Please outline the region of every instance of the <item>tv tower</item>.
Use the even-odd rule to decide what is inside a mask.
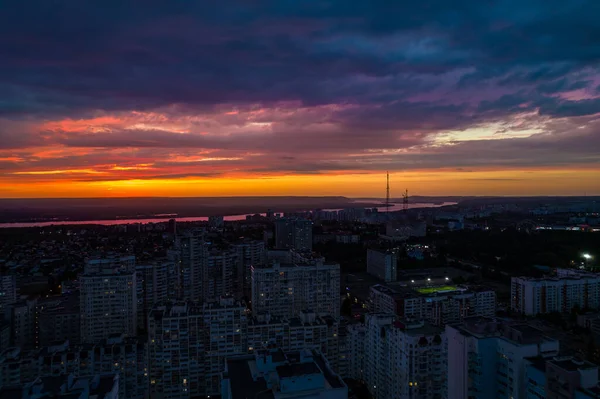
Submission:
[[[386,192],[386,212],[390,211],[389,210],[390,199],[390,195],[389,176],[389,172],[390,171],[386,172],[387,181]]]

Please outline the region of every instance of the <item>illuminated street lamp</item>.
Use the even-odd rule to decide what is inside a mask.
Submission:
[[[591,254],[587,253],[583,253],[582,256],[584,259],[585,268],[588,268],[589,266],[589,261],[593,259],[593,256]]]

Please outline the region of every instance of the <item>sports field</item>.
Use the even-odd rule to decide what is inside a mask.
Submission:
[[[423,294],[430,294],[438,292],[450,291],[454,291],[458,288],[456,286],[444,285],[445,286],[429,287],[425,287],[417,288],[416,291]]]

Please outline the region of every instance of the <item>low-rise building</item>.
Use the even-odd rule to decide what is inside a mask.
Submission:
[[[258,351],[253,355],[249,355],[233,357],[227,359],[221,387],[221,398],[228,399],[262,398],[287,399],[298,398],[343,399],[348,398],[348,388],[342,379],[332,370],[324,356],[317,351],[284,352],[280,349]]]

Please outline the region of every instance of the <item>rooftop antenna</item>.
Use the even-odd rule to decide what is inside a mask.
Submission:
[[[386,202],[385,204],[386,208],[386,212],[389,212],[390,196],[389,176],[389,171],[387,172],[386,173],[387,180],[386,193]]]
[[[403,212],[406,213],[408,209],[409,198],[408,194],[408,190],[406,189],[402,196],[403,198]]]

